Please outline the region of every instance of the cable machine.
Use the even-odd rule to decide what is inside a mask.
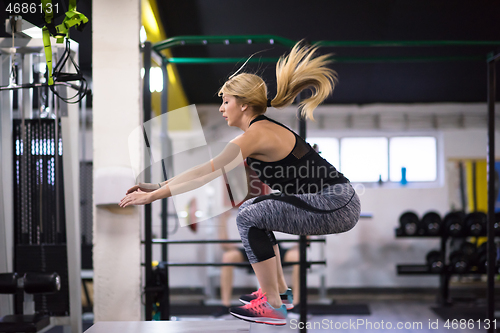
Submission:
[[[0,104],[0,151],[2,158],[0,169],[0,182],[2,186],[0,197],[0,272],[13,272],[13,281],[17,280],[18,287],[24,285],[25,297],[16,290],[9,292],[3,283],[0,293],[16,294],[14,298],[10,296],[0,296],[0,331],[12,332],[45,330],[47,325],[71,326],[71,332],[78,333],[82,331],[80,243],[79,154],[78,139],[79,119],[78,104],[67,104],[75,96],[83,97],[87,92],[87,86],[71,83],[76,77],[63,77],[69,70],[68,61],[78,70],[77,64],[72,60],[78,56],[78,45],[68,39],[65,44],[46,49],[46,40],[23,37],[20,27],[27,23],[19,17],[11,17],[10,26],[13,37],[0,39]],[[49,273],[58,272],[52,278],[52,287],[44,290],[29,288],[29,284],[33,279],[26,273],[34,271]],[[45,56],[48,52],[57,62],[57,71],[62,77],[51,85],[47,79],[49,75]],[[59,291],[50,295],[30,295],[34,293]]]

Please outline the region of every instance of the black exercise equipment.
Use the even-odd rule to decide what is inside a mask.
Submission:
[[[422,230],[421,225],[419,218],[417,214],[411,211],[407,211],[400,215],[399,221],[402,233],[405,235],[411,236],[424,233],[423,232],[423,228]]]
[[[460,250],[456,250],[451,253],[449,258],[451,271],[455,273],[463,273],[467,272],[470,268],[470,258],[461,251]]]
[[[443,270],[445,266],[442,253],[440,251],[436,250],[431,250],[426,256],[426,261],[430,271],[434,273],[438,273],[442,271]]]
[[[500,58],[500,53],[490,53],[487,57],[487,70],[488,92],[487,96],[488,106],[488,135],[487,158],[487,168],[488,174],[487,178],[488,184],[488,207],[487,240],[488,244],[487,253],[487,260],[489,264],[487,268],[487,318],[490,322],[494,322],[495,303],[494,280],[496,272],[493,268],[495,264],[496,255],[494,245],[495,204],[497,199],[498,193],[496,184],[497,176],[495,168],[496,159],[495,156],[495,124],[496,118],[495,114],[496,88],[496,63]],[[490,327],[487,332],[493,332],[494,328]]]
[[[447,214],[446,215],[443,220],[444,232],[445,233],[450,236],[457,237],[462,236],[464,232],[465,227],[464,224],[465,213],[461,212],[451,212]]]
[[[18,278],[17,273],[3,273],[1,274],[0,275],[0,294],[13,294],[17,292],[18,286],[17,282]]]
[[[439,235],[441,231],[442,219],[439,213],[431,211],[432,212],[428,212],[422,217],[421,224],[425,231],[425,234],[428,235],[432,236]]]
[[[68,259],[66,239],[66,211],[64,194],[63,153],[61,122],[49,119],[13,119],[13,134],[12,151],[14,164],[20,166],[16,169],[13,193],[14,197],[13,204],[14,221],[13,226],[14,251],[13,270],[20,276],[34,272],[56,272],[60,278],[61,284],[59,293],[37,293],[33,296],[37,312],[43,313],[52,316],[67,316],[70,311],[69,296]],[[23,298],[21,293],[17,293],[14,297],[14,307],[16,315],[23,313]],[[28,277],[28,292],[35,282]],[[23,141],[23,149],[19,149]]]
[[[35,306],[33,294],[48,294],[60,292],[61,287],[61,281],[60,276],[56,273],[28,272],[21,277],[16,273],[4,273],[0,274],[0,294],[18,294],[23,293],[23,311],[20,313],[9,315],[0,318],[0,332],[37,332],[47,327],[50,323],[50,318],[48,314],[43,312],[39,312],[35,313]]]
[[[479,212],[472,212],[474,213],[469,213],[465,218],[464,224],[465,226],[465,232],[467,235],[478,236],[482,234],[485,234],[486,230],[487,220],[487,216],[485,213]]]
[[[0,294],[15,294],[20,289],[29,294],[46,293],[51,293],[58,292],[61,288],[61,283],[60,276],[56,273],[50,273],[28,272],[30,273],[25,273],[23,277],[19,277],[17,273],[0,273]]]
[[[439,250],[433,250],[426,254],[426,264],[414,264],[412,263],[396,265],[398,275],[440,275],[439,292],[437,296],[437,302],[443,306],[450,306],[449,295],[449,282],[452,274],[461,274],[478,273],[472,269],[475,265],[476,252],[475,254],[475,244],[465,243],[464,224],[465,213],[456,211],[446,214],[439,224],[439,214],[432,212],[428,212],[429,215],[425,214],[420,223],[425,233],[417,233],[413,235],[405,235],[401,227],[396,229],[396,237],[439,237],[440,241],[440,246]],[[429,228],[429,224],[438,223],[440,232],[437,232],[437,227],[434,225]],[[448,256],[449,251],[454,252],[452,256]],[[448,244],[449,240],[452,244],[448,250]],[[449,258],[448,263],[445,259]]]
[[[61,288],[61,283],[59,275],[56,273],[25,273],[23,280],[24,286],[24,291],[31,294],[38,293],[51,293],[59,291]]]
[[[478,270],[478,271],[485,272],[487,268],[487,244],[485,241],[485,243],[478,247],[476,255],[476,263]]]
[[[476,257],[477,247],[474,243],[468,242],[464,242],[460,247],[460,251],[465,255],[470,258],[473,262],[475,257]]]
[[[494,227],[493,225],[495,235],[500,235],[500,212],[496,212],[498,213],[495,213],[495,220]]]

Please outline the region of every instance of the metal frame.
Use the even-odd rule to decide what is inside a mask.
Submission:
[[[82,309],[81,286],[82,282],[81,275],[81,241],[80,186],[80,165],[79,132],[79,104],[69,104],[59,100],[58,107],[61,112],[61,133],[64,150],[63,157],[64,191],[66,223],[66,238],[68,269],[69,287],[70,324],[72,333],[82,333]],[[70,96],[69,86],[61,90],[61,94],[64,98]],[[77,61],[78,57],[76,52],[72,52],[71,56]],[[58,58],[62,57],[63,49],[58,49]],[[64,69],[67,73],[70,71],[68,63]]]
[[[2,185],[0,192],[0,272],[11,272],[13,268],[13,179],[12,158],[12,132],[13,128],[12,124],[13,112],[13,96],[12,92],[6,91],[0,91],[0,153],[2,157],[2,163],[0,163],[0,182]],[[0,56],[0,85],[9,85],[9,78],[10,66],[11,56]],[[14,309],[12,296],[0,295],[0,314],[13,313]],[[11,209],[6,208],[11,207]]]
[[[487,249],[487,310],[487,318],[492,323],[495,318],[494,314],[495,310],[494,278],[496,267],[496,250],[494,247],[494,240],[495,206],[495,202],[497,194],[495,190],[495,117],[496,85],[496,63],[500,58],[500,53],[495,55],[490,54],[487,59],[488,81],[488,93],[487,97],[488,107],[488,141],[487,154],[488,176],[488,202]],[[494,332],[493,324],[488,328],[488,332]]]
[[[145,58],[150,59],[154,50],[162,59],[162,65],[165,83],[169,80],[165,78],[168,74],[164,68],[168,63],[185,64],[200,64],[233,63],[239,62],[242,58],[168,58],[160,52],[164,50],[185,45],[229,44],[277,44],[289,47],[295,45],[296,41],[273,35],[242,35],[238,36],[177,36],[158,43],[151,47],[150,43],[146,42],[143,49]],[[488,101],[489,108],[488,147],[488,163],[489,167],[488,194],[489,213],[488,218],[488,238],[489,242],[488,251],[488,318],[493,321],[494,309],[494,296],[493,292],[494,284],[493,259],[494,251],[493,247],[494,201],[494,127],[495,79],[494,75],[495,63],[500,56],[488,57],[489,88]],[[500,46],[500,41],[317,41],[309,44],[327,47],[412,47],[457,46]],[[448,61],[484,61],[486,57],[480,55],[468,57],[457,56],[439,57],[338,57],[334,57],[333,61],[354,63],[369,62],[412,62],[421,61],[425,62]],[[300,242],[301,286],[300,290],[301,301],[300,322],[307,322],[306,245],[305,236],[300,236]],[[148,74],[151,64],[149,59],[145,64],[144,89],[144,99],[150,102],[144,104],[144,110],[145,118],[150,117],[151,111]],[[151,264],[150,249],[152,244],[151,235],[146,234],[146,282],[151,275]],[[299,134],[302,138],[306,138],[306,124],[299,111]],[[162,113],[167,112],[167,95],[168,86],[164,84],[162,99]],[[152,305],[146,295],[146,319],[151,320]],[[146,230],[151,230],[151,215],[146,209]],[[275,58],[250,59],[250,62],[258,61],[263,62],[276,62]],[[166,219],[167,211],[162,209],[162,218]],[[169,313],[167,308],[166,318],[161,318],[169,320]],[[166,243],[164,246],[164,253],[166,253]],[[300,332],[306,332],[305,328]]]

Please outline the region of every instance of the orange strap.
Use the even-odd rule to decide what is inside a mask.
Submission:
[[[212,172],[214,172],[215,171],[213,159],[211,159],[210,162],[211,162]]]

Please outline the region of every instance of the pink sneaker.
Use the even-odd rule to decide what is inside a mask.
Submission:
[[[289,287],[284,294],[280,294],[281,302],[285,305],[287,310],[290,310],[294,308],[293,301],[293,295],[292,291]],[[250,294],[241,295],[239,299],[243,304],[248,304],[253,300],[259,298],[260,298],[264,295],[261,290],[260,287],[258,290]]]
[[[239,299],[243,304],[248,304],[253,300],[260,298],[264,295],[260,287],[257,291],[253,292],[250,294],[241,295]]]
[[[254,299],[250,303],[243,306],[230,308],[229,313],[238,318],[244,320],[257,323],[262,323],[270,325],[286,325],[287,312],[285,304],[283,304],[278,308],[274,308],[269,304],[265,295],[262,295],[262,297]]]

